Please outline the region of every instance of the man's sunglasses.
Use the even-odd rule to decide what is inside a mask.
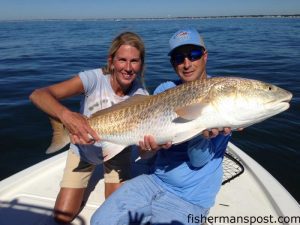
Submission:
[[[203,50],[198,49],[196,50],[191,50],[190,52],[186,53],[174,53],[171,57],[171,62],[177,65],[179,65],[183,63],[186,57],[187,58],[192,62],[200,59],[203,55]]]

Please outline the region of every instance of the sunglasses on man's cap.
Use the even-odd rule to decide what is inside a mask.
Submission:
[[[204,51],[199,49],[195,49],[193,50],[192,50],[187,53],[176,53],[176,52],[171,55],[171,62],[177,65],[179,65],[183,63],[186,57],[187,58],[192,62],[201,59],[204,53]]]

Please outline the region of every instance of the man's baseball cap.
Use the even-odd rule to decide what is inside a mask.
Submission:
[[[204,42],[202,38],[196,29],[192,28],[188,28],[190,29],[183,29],[178,31],[171,37],[169,41],[170,51],[168,54],[170,56],[172,53],[174,49],[183,45],[194,45],[202,47],[205,49],[205,46]]]

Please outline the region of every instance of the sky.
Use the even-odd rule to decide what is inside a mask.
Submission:
[[[300,14],[300,0],[107,0],[19,0],[0,0],[0,20],[15,20],[38,19],[90,19],[113,18],[138,18],[173,17],[202,16],[223,16],[246,15],[268,15],[291,14]]]

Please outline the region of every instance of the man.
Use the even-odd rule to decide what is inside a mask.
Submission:
[[[94,214],[91,223],[92,225],[109,224],[146,224],[147,222],[151,224],[199,224],[200,220],[191,220],[190,217],[197,218],[201,218],[208,214],[209,208],[213,206],[216,196],[221,186],[222,178],[222,166],[223,156],[230,138],[230,129],[224,129],[224,134],[219,134],[218,129],[213,129],[210,133],[206,131],[204,137],[200,135],[188,141],[178,145],[173,146],[167,150],[158,150],[153,167],[153,173],[149,175],[142,175],[128,181],[107,200]],[[199,79],[204,80],[207,76],[206,70],[207,54],[207,50],[201,37],[195,29],[187,29],[176,32],[170,39],[170,50],[169,54],[171,63],[173,67],[180,79],[176,81],[165,82],[157,87],[153,94],[157,94],[182,83],[193,81]],[[144,143],[140,143],[141,148],[157,150],[159,147],[151,136],[145,136]]]

